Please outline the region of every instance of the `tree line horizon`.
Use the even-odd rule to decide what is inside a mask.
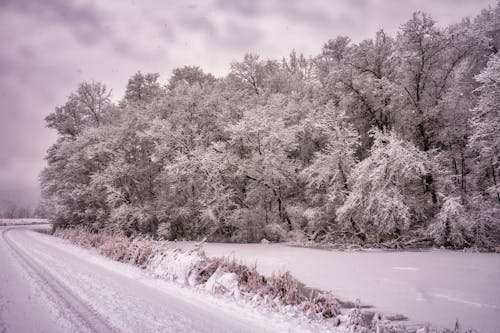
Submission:
[[[112,103],[110,90],[100,82],[82,82],[63,105],[46,117],[47,126],[57,131],[58,140],[47,152],[47,165],[40,177],[44,210],[57,228],[84,226],[95,232],[103,231],[131,236],[146,235],[161,239],[207,239],[211,241],[251,242],[296,240],[318,242],[402,247],[419,243],[456,248],[473,247],[492,249],[500,243],[500,54],[500,9],[499,5],[482,11],[477,17],[440,28],[428,14],[416,11],[393,37],[381,30],[372,38],[355,44],[344,35],[325,42],[320,54],[307,58],[293,51],[281,60],[262,60],[257,54],[247,53],[239,62],[232,62],[228,75],[216,77],[194,65],[174,69],[166,85],[158,83],[159,74],[137,72],[129,78],[123,99]]]

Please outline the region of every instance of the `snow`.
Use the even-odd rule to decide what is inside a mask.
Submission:
[[[418,271],[419,269],[415,267],[392,267],[392,269],[397,270],[415,271]]]
[[[0,332],[4,333],[11,332],[40,332],[55,333],[64,331],[65,327],[69,332],[69,328],[65,320],[60,320],[61,317],[56,308],[47,305],[51,304],[44,292],[42,287],[34,281],[30,273],[16,263],[16,258],[10,253],[6,249],[5,243],[1,242],[0,245]],[[56,325],[56,319],[59,323]]]
[[[284,244],[232,244],[204,243],[204,250],[207,255],[216,257],[230,256],[249,264],[257,264],[257,268],[260,273],[269,275],[276,271],[288,270],[297,278],[308,286],[331,291],[343,300],[350,301],[360,299],[363,304],[372,305],[378,312],[402,314],[417,322],[428,322],[436,326],[452,328],[458,318],[463,328],[474,328],[482,332],[498,332],[500,325],[500,255],[493,253],[477,253],[442,250],[416,251],[383,251],[379,250],[361,251],[332,251],[288,246]],[[189,248],[194,244],[190,242],[177,242],[170,246]]]
[[[319,324],[305,321],[284,313],[266,313],[238,297],[236,275],[221,270],[216,271],[202,288],[191,288],[196,278],[188,268],[201,260],[196,251],[168,251],[154,259],[156,264],[150,272],[104,258],[92,250],[87,250],[74,246],[63,240],[28,230],[43,227],[23,226],[6,232],[0,240],[0,332],[16,332],[33,331],[50,332],[85,331],[83,323],[101,322],[121,332],[148,331],[185,332],[234,331],[319,332],[327,330]],[[258,271],[269,276],[272,272],[288,270],[301,281],[312,287],[331,291],[345,301],[360,299],[362,304],[374,306],[376,312],[388,315],[399,313],[409,317],[412,322],[425,322],[444,327],[452,327],[458,317],[463,328],[475,328],[480,332],[497,332],[500,325],[500,255],[492,253],[474,253],[441,250],[392,252],[379,250],[343,252],[294,247],[283,244],[227,244],[205,243],[202,248],[210,256],[231,256],[250,264],[257,264]],[[6,242],[5,237],[39,266],[46,268],[50,277],[65,287],[76,299],[68,301],[58,296],[64,292],[39,280],[39,273],[21,264]],[[170,242],[170,248],[193,248],[193,242]],[[66,311],[66,302],[79,311]],[[224,290],[224,295],[211,295],[216,290]],[[179,283],[163,281],[163,277]],[[10,228],[2,227],[0,232]]]
[[[231,273],[225,272],[219,267],[212,275],[205,284],[204,287],[207,290],[215,293],[220,292],[227,292],[230,294],[236,295],[239,294],[238,282],[238,278],[235,273]]]
[[[43,224],[44,224],[48,223],[46,219],[30,218],[28,218],[10,219],[4,218],[0,218],[0,226],[19,225]]]
[[[152,332],[327,332],[320,324],[305,321],[282,313],[266,313],[246,302],[222,295],[214,296],[206,290],[181,286],[177,283],[160,280],[139,268],[119,263],[97,255],[95,251],[83,249],[72,245],[67,241],[29,230],[25,227],[0,228],[0,261],[1,265],[0,276],[0,332],[83,332],[87,331]],[[212,284],[229,288],[234,286],[234,281],[230,275],[220,274]],[[23,254],[35,269],[24,266],[15,251]],[[43,274],[50,277],[50,284],[40,278]]]
[[[152,258],[148,265],[148,270],[155,276],[187,285],[194,285],[196,277],[191,273],[195,267],[203,260],[195,251],[168,251],[170,252],[161,253]]]

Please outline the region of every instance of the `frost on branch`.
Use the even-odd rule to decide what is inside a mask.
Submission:
[[[467,214],[464,206],[460,203],[460,199],[455,197],[446,197],[440,210],[430,228],[430,234],[438,245],[447,246],[451,246],[461,248],[469,244],[467,240],[470,236],[471,232]]]
[[[351,175],[351,190],[344,204],[336,210],[338,219],[344,228],[354,230],[363,241],[367,240],[377,242],[399,237],[424,222],[425,215],[432,207],[429,196],[423,190],[423,178],[436,169],[435,162],[426,154],[410,143],[398,138],[395,134],[375,131],[372,134],[374,142],[370,157],[357,164]]]
[[[370,245],[381,242],[385,245],[430,244],[429,230],[436,244],[493,248],[500,242],[499,93],[499,50],[500,10],[499,6],[483,10],[478,17],[441,28],[427,13],[415,12],[394,36],[380,30],[373,38],[357,43],[345,36],[334,37],[325,43],[320,54],[308,58],[293,51],[282,60],[264,59],[251,52],[231,64],[228,76],[216,77],[195,66],[176,68],[162,86],[159,73],[135,73],[129,79],[122,98],[115,104],[104,84],[83,82],[46,120],[48,126],[58,132],[58,140],[47,152],[47,167],[41,174],[41,186],[49,217],[57,227],[86,226],[95,231],[108,230],[129,236],[146,235],[164,239],[207,239],[211,241],[259,242],[264,239],[275,241],[289,240]],[[462,239],[446,234],[448,229],[439,227],[447,220],[466,226]],[[460,198],[464,216],[455,219],[447,198]]]

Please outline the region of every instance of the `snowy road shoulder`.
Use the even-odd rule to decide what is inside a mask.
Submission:
[[[26,218],[12,219],[0,218],[0,226],[4,226],[25,225],[30,225],[47,224],[47,220],[46,219],[32,218]]]
[[[325,331],[320,326],[298,320],[281,313],[265,313],[244,302],[235,302],[224,297],[215,297],[202,290],[183,288],[176,284],[153,278],[142,270],[128,265],[117,263],[98,255],[94,252],[76,247],[63,240],[21,228],[8,230],[5,234],[9,241],[38,265],[44,267],[55,281],[63,286],[89,310],[100,318],[114,330],[122,332],[273,332],[318,332]],[[1,286],[6,286],[3,280],[0,286],[0,293],[2,297],[1,318],[3,323],[2,329],[8,332],[16,332],[22,320],[27,321],[20,312],[30,313],[30,319],[37,317],[43,318],[38,324],[38,331],[55,332],[73,331],[78,325],[67,319],[64,327],[54,327],[56,322],[66,316],[65,310],[59,308],[66,299],[64,295],[62,301],[53,295],[45,282],[34,274],[29,283],[40,289],[43,297],[37,297],[38,306],[28,302],[21,308],[14,308],[10,305],[20,298],[35,297],[29,290],[25,292],[18,290],[4,290]],[[13,279],[21,281],[26,280],[26,273],[19,268],[13,255],[7,268]],[[5,238],[1,238],[2,260],[11,254],[6,245]],[[88,320],[95,324],[97,318],[82,314]],[[46,309],[55,309],[56,315],[52,314]],[[1,274],[0,278],[4,278],[5,274]]]
[[[0,240],[2,269],[0,275],[0,329],[12,327],[5,332],[15,332],[23,312],[29,311],[33,321],[41,322],[46,332],[70,331],[79,316],[94,323],[101,320],[115,330],[126,332],[138,331],[209,332],[264,332],[268,331],[291,332],[311,332],[332,331],[332,327],[299,318],[286,312],[266,312],[243,299],[211,294],[206,289],[188,288],[156,278],[142,269],[114,261],[99,255],[97,251],[85,249],[72,245],[68,241],[28,230],[41,227],[23,226],[6,232],[10,242],[27,256],[74,296],[84,309],[69,315],[61,310],[61,303],[68,303],[66,296],[61,300],[54,297],[53,288],[36,274],[20,266],[4,238]],[[480,332],[495,332],[500,325],[500,292],[497,282],[500,278],[499,254],[469,253],[447,251],[401,252],[370,251],[366,252],[343,252],[291,247],[281,244],[222,244],[206,243],[203,250],[211,257],[230,256],[251,265],[256,263],[258,271],[266,275],[287,270],[310,287],[331,291],[345,300],[360,299],[363,304],[374,305],[377,312],[405,314],[414,322],[426,322],[443,327],[451,327],[458,317],[464,328],[474,327]],[[178,242],[168,244],[173,248],[193,248],[193,242]],[[64,322],[64,329],[54,330],[54,322]],[[15,302],[24,305],[13,308]],[[94,319],[86,310],[97,315]]]

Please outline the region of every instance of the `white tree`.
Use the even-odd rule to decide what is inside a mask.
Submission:
[[[285,223],[287,229],[292,229],[292,222],[289,217],[287,209],[287,199],[290,189],[297,185],[297,162],[287,157],[296,149],[295,130],[293,126],[286,126],[283,114],[284,106],[288,100],[282,96],[277,96],[265,107],[259,107],[245,112],[243,117],[237,124],[226,127],[231,137],[229,144],[235,155],[239,157],[237,174],[245,180],[245,204],[251,208],[258,207],[264,214],[259,218],[262,225],[273,223]]]
[[[343,112],[328,104],[318,112],[310,114],[303,122],[309,122],[317,136],[322,137],[326,143],[325,147],[314,154],[314,158],[311,164],[302,170],[300,175],[306,181],[306,196],[311,205],[305,214],[310,223],[309,227],[313,240],[320,236],[329,236],[335,216],[335,209],[342,205],[349,190],[348,182],[353,168],[357,162],[356,152],[360,145],[358,132],[348,123],[347,118]]]
[[[372,133],[374,142],[370,156],[356,165],[351,175],[351,189],[343,205],[337,209],[337,219],[344,227],[352,230],[360,236],[362,240],[381,241],[401,236],[430,217],[428,213],[432,211],[432,206],[422,190],[422,183],[427,174],[434,171],[438,167],[427,153],[421,151],[410,143],[399,138],[393,133],[385,134],[376,130]]]
[[[452,246],[456,248],[461,248],[470,244],[467,239],[471,239],[472,229],[472,223],[470,223],[470,217],[467,213],[466,208],[459,202],[461,201],[459,197],[448,197],[444,199],[442,207],[429,228],[429,233],[437,245],[444,246]]]
[[[112,104],[110,98],[111,92],[107,89],[105,85],[97,82],[84,82],[79,85],[77,90],[68,97],[68,101],[62,106],[57,107],[55,112],[46,117],[47,126],[56,130],[61,136],[74,137],[82,133],[83,130],[88,127],[99,127],[107,115],[112,108]]]
[[[128,81],[125,93],[124,99],[124,103],[130,104],[134,104],[135,106],[144,105],[150,104],[158,100],[162,95],[162,89],[158,82],[159,74],[155,73],[150,73],[144,74],[139,71],[132,76]]]
[[[477,162],[477,173],[479,177],[476,180],[483,191],[493,197],[500,203],[500,96],[500,55],[497,53],[490,58],[487,67],[475,78],[481,85],[475,90],[479,95],[478,105],[472,110],[473,116],[471,120],[472,130],[472,134],[470,138],[470,147],[478,153]]]

